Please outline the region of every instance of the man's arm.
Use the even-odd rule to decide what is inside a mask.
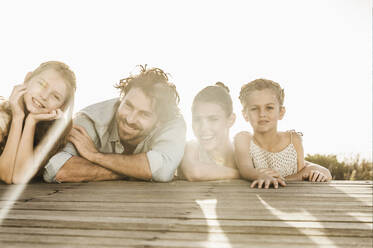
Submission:
[[[93,164],[97,164],[107,170],[112,171],[118,174],[123,175],[134,177],[139,179],[143,179],[148,180],[152,178],[152,174],[145,153],[136,154],[132,155],[112,154],[107,154],[99,152],[96,147],[92,140],[85,129],[80,126],[74,125],[69,136],[68,135],[68,140],[73,143],[79,152],[81,156]]]
[[[72,143],[68,142],[63,149],[50,158],[47,163],[43,175],[44,181],[51,183],[56,181],[56,176],[60,169],[62,169],[65,163],[73,156],[79,156],[78,151]],[[98,139],[96,131],[93,122],[89,118],[89,117],[84,114],[78,114],[73,121],[74,123],[82,126],[86,129],[89,134],[90,138],[95,141],[94,145],[95,147]],[[75,172],[80,171],[79,164],[75,164],[74,168],[68,167],[64,167],[65,173],[67,168],[73,170],[67,175],[73,176]]]
[[[84,158],[76,156],[73,156],[69,159],[68,159],[57,173],[55,179],[58,182],[74,182],[93,181],[97,181],[114,180],[123,179],[123,176],[116,173],[91,162]]]
[[[97,164],[118,174],[133,177],[140,179],[147,180],[152,179],[156,181],[165,182],[172,180],[174,173],[182,158],[184,152],[185,142],[185,124],[183,120],[174,120],[163,128],[155,138],[148,152],[130,155],[114,154],[106,154],[98,152],[92,140],[85,129],[80,126],[74,126],[68,138],[75,146],[79,152],[80,155],[95,164]]]

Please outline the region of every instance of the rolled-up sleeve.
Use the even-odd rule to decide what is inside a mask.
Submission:
[[[146,153],[149,163],[152,174],[152,180],[160,182],[167,182],[172,180],[176,170],[182,159],[184,153],[185,143],[186,127],[185,122],[181,117],[169,123],[155,136],[149,151]]]
[[[59,152],[50,158],[44,169],[43,178],[45,182],[51,183],[56,182],[55,178],[57,173],[62,167],[66,162],[68,160],[73,156],[79,156],[79,154],[75,147],[72,143],[67,143],[65,147]],[[97,141],[97,135],[94,126],[92,122],[86,115],[82,114],[78,114],[73,121],[74,125],[79,125],[86,129],[89,135],[96,144]]]

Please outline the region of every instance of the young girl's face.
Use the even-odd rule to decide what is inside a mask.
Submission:
[[[250,122],[254,132],[264,133],[273,130],[277,130],[277,122],[282,119],[285,113],[285,108],[281,107],[275,94],[271,89],[265,89],[263,90],[256,90],[251,93],[248,100],[246,109],[243,113],[245,119]]]
[[[62,107],[66,100],[68,95],[67,82],[58,72],[53,69],[47,69],[34,76],[24,83],[28,86],[26,92],[24,95],[24,102],[27,109],[30,113],[44,113],[52,111]]]
[[[193,109],[192,126],[195,135],[201,145],[208,151],[215,150],[225,144],[226,144],[229,139],[229,129],[233,124],[235,119],[233,114],[227,117],[226,113],[220,105],[214,103],[206,102],[198,102]]]

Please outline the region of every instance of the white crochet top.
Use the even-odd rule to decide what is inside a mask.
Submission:
[[[290,131],[291,143],[285,148],[279,152],[270,152],[263,149],[254,143],[253,139],[251,139],[250,146],[250,154],[252,158],[253,164],[255,168],[270,168],[275,170],[280,173],[281,176],[284,177],[297,173],[297,153],[294,146],[292,142],[292,131]]]

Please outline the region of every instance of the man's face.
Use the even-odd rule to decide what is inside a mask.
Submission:
[[[139,88],[132,88],[124,97],[121,102],[117,111],[116,115],[116,119],[118,128],[118,132],[121,142],[132,145],[136,145],[140,143],[155,127],[157,123],[158,119],[155,112],[153,103],[152,99],[145,95],[143,91]]]

